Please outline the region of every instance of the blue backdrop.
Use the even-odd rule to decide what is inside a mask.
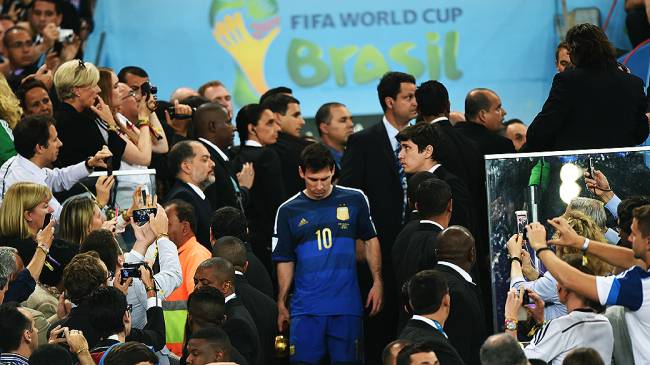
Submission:
[[[462,111],[465,93],[476,86],[494,89],[501,97],[509,118],[518,117],[529,123],[539,110],[547,95],[554,72],[554,49],[559,40],[553,20],[560,10],[559,0],[473,0],[405,1],[365,0],[346,1],[226,0],[99,0],[96,12],[96,27],[87,46],[87,59],[118,70],[125,65],[139,65],[147,70],[162,99],[166,99],[175,88],[181,86],[197,87],[207,80],[220,79],[232,92],[238,105],[254,101],[265,88],[281,85],[290,86],[301,101],[304,115],[312,116],[321,104],[328,101],[339,101],[348,105],[354,115],[381,113],[376,96],[377,79],[388,69],[415,73],[419,82],[437,78],[448,87],[452,101],[452,110]],[[630,49],[624,30],[623,0],[618,2],[607,30],[608,35],[618,48]],[[594,7],[600,10],[600,23],[604,22],[613,0],[572,1],[570,10],[577,7]],[[100,50],[100,34],[104,34],[103,45]]]

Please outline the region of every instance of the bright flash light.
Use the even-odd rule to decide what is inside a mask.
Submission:
[[[564,203],[569,204],[574,198],[578,197],[581,191],[581,187],[575,182],[563,182],[560,187],[559,191],[560,197]]]
[[[561,181],[567,183],[574,182],[580,178],[582,174],[581,168],[571,163],[568,163],[563,165],[560,171],[560,175]]]

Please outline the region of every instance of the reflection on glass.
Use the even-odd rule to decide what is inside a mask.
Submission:
[[[547,219],[559,216],[565,212],[568,203],[577,196],[598,199],[594,191],[587,189],[584,179],[584,174],[592,169],[602,172],[606,177],[612,190],[619,198],[624,199],[637,195],[650,195],[650,170],[647,165],[650,160],[650,147],[638,147],[637,148],[573,151],[486,156],[486,165],[489,229],[492,276],[493,318],[495,329],[499,331],[503,330],[503,313],[505,300],[510,281],[510,266],[508,261],[506,243],[511,236],[517,233],[518,227],[517,222],[522,219],[520,211],[525,211],[529,222],[539,221],[545,224],[549,237],[555,232],[546,222]],[[607,228],[616,229],[618,224],[607,210]],[[535,261],[533,262],[543,273],[544,269]],[[531,257],[536,258],[533,251]]]

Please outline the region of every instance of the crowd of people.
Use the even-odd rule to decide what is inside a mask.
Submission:
[[[6,0],[1,21],[4,28],[0,87],[0,364],[190,364],[236,363],[241,365],[346,363],[355,364],[650,364],[650,301],[650,196],[618,197],[603,172],[586,173],[584,183],[597,199],[575,197],[561,217],[526,226],[526,239],[548,271],[538,272],[519,233],[509,239],[510,288],[504,309],[505,320],[493,329],[485,155],[558,150],[636,146],[648,138],[650,106],[642,81],[617,64],[613,48],[600,28],[585,23],[571,28],[556,53],[557,72],[547,101],[529,127],[519,119],[505,120],[506,111],[497,92],[483,87],[468,91],[463,113],[452,112],[447,88],[435,79],[418,84],[412,75],[389,71],[378,81],[377,94],[383,117],[370,127],[353,134],[353,117],[343,101],[325,102],[314,114],[320,141],[302,134],[305,124],[298,95],[283,85],[266,91],[258,102],[235,109],[225,84],[210,80],[196,90],[180,86],[167,101],[158,100],[156,86],[142,67],[128,65],[117,72],[83,61],[83,44],[92,26],[92,8],[83,1],[41,0]],[[618,227],[607,227],[606,210],[618,220]],[[155,184],[149,180],[147,169],[156,169]],[[547,227],[556,231],[547,242]],[[232,145],[236,130],[241,144]]]

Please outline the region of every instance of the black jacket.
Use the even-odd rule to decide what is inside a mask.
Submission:
[[[486,322],[483,308],[481,291],[477,285],[469,282],[462,277],[459,273],[449,266],[439,264],[434,268],[441,272],[445,276],[449,289],[451,300],[450,314],[445,324],[445,331],[449,337],[449,341],[458,352],[466,364],[480,364],[479,352],[481,346],[487,337]]]
[[[105,142],[100,131],[100,127],[96,123],[97,116],[90,111],[78,112],[68,103],[62,102],[54,114],[58,136],[63,144],[59,152],[58,158],[55,164],[58,167],[66,167],[84,161],[89,157],[93,156],[101,149],[103,145],[107,145],[113,155],[112,160],[113,169],[117,171],[120,167],[123,154],[126,147],[126,143],[115,131],[108,131],[108,143]]]
[[[459,178],[447,170],[444,165],[437,167],[433,173],[435,177],[446,182],[450,187],[452,195],[452,213],[450,223],[450,225],[460,225],[467,228],[474,233],[474,229],[476,225],[475,220],[475,211],[473,202],[466,184]]]
[[[256,364],[261,365],[266,364],[268,360],[273,357],[274,345],[274,341],[277,331],[277,325],[278,311],[276,302],[268,296],[255,288],[250,284],[244,275],[235,274],[235,284],[237,296],[241,301],[250,314],[257,328],[261,347],[258,356],[258,360]]]
[[[211,251],[211,245],[209,237],[210,227],[210,222],[213,211],[207,198],[203,199],[186,183],[179,180],[176,180],[166,197],[164,202],[168,202],[174,199],[178,199],[186,202],[192,205],[195,211],[197,224],[195,233],[198,241],[208,249]]]
[[[282,132],[280,132],[276,143],[270,146],[278,155],[280,159],[282,167],[282,178],[287,196],[291,196],[303,190],[305,186],[303,179],[299,176],[298,167],[302,150],[311,143],[303,139],[292,136]]]
[[[644,142],[648,135],[648,120],[645,114],[647,104],[643,88],[643,80],[612,67],[611,69],[599,69],[577,68],[556,74],[548,97],[542,109],[529,126],[527,134],[526,152],[607,148],[635,146]]]
[[[448,339],[439,331],[423,321],[410,319],[400,334],[398,339],[408,340],[415,342],[422,342],[426,341],[432,343],[435,348],[436,355],[441,365],[463,365],[465,364],[460,356],[450,343]]]
[[[282,167],[280,159],[275,151],[267,147],[256,147],[243,145],[233,151],[233,166],[236,171],[240,171],[243,163],[252,162],[255,170],[255,177],[250,193],[251,200],[246,213],[250,234],[250,242],[254,253],[262,262],[270,273],[271,269],[271,240],[277,208],[286,200],[286,196],[282,176]]]
[[[490,131],[482,125],[472,122],[466,121],[468,122],[459,122],[453,127],[465,137],[473,142],[475,147],[479,152],[483,156],[490,154],[516,153],[513,143],[508,139]]]
[[[206,188],[205,192],[206,196],[210,203],[213,211],[226,206],[234,207],[239,209],[246,207],[248,200],[249,193],[248,189],[241,187],[233,170],[230,161],[226,161],[214,148],[203,141],[198,140],[205,146],[209,152],[212,160],[215,164],[214,169],[215,182]]]
[[[257,328],[253,319],[248,311],[239,298],[236,297],[226,302],[226,320],[223,325],[223,329],[228,335],[233,346],[242,354],[249,364],[257,364],[258,356],[260,349],[260,343]]]

